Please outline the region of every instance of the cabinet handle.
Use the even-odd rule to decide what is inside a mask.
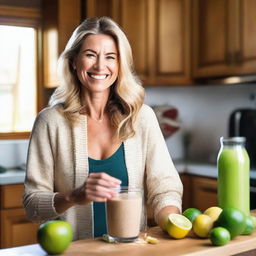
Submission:
[[[231,52],[227,52],[226,55],[226,61],[227,65],[232,65],[233,55]]]
[[[234,53],[235,57],[234,55],[235,59],[235,63],[238,65],[241,65],[242,63],[242,54],[241,49],[240,51],[237,51]]]
[[[204,187],[203,189],[205,192],[216,193],[217,193],[217,189],[215,188]]]

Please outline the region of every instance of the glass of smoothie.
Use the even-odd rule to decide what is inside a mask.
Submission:
[[[118,242],[133,242],[138,238],[142,221],[143,196],[143,191],[139,188],[134,188],[121,186],[117,191],[117,195],[111,199],[106,202],[106,207],[107,225],[108,235],[115,239]]]

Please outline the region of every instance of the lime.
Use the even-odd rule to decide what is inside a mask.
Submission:
[[[193,223],[194,219],[199,215],[203,213],[198,209],[196,208],[189,208],[185,210],[182,214],[182,215],[186,217]]]
[[[38,229],[37,235],[38,241],[42,248],[49,254],[59,254],[65,251],[69,245],[72,240],[72,230],[71,226],[68,222],[60,220],[56,220],[52,221],[48,221],[40,225]]]
[[[256,217],[252,215],[251,214],[252,221],[253,219],[254,227],[256,230]]]
[[[253,218],[250,216],[246,216],[245,228],[242,234],[245,235],[249,235],[253,233],[255,227],[254,226]]]
[[[225,228],[221,227],[216,227],[211,230],[209,236],[211,241],[213,245],[220,246],[227,244],[230,240],[231,239],[229,231]]]
[[[222,209],[220,207],[214,206],[212,207],[211,207],[205,210],[204,213],[205,214],[212,218],[213,221],[216,221],[217,220],[219,216],[222,211]]]
[[[199,237],[204,238],[208,237],[209,233],[213,226],[213,222],[212,218],[207,215],[203,214],[199,214],[195,219],[193,223],[193,230],[195,234]]]
[[[192,224],[189,219],[188,219],[184,216],[180,214],[178,214],[172,213],[174,214],[169,214],[168,219],[167,226],[166,224],[166,229],[169,235],[173,238],[178,239],[183,238],[188,234],[192,227]]]
[[[234,208],[228,207],[223,209],[217,221],[217,226],[220,226],[225,228],[230,232],[231,238],[232,239],[238,235],[242,234],[245,228],[246,217],[244,213],[241,211]]]

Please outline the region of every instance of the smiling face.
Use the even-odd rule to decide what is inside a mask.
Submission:
[[[91,35],[87,36],[82,45],[80,51],[73,64],[76,70],[78,78],[82,84],[88,90],[92,93],[99,93],[101,92],[108,93],[112,84],[116,81],[118,75],[119,65],[118,52],[116,44],[114,40],[111,36],[103,34],[98,34],[96,35]]]

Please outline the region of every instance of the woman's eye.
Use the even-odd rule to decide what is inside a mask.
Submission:
[[[115,57],[113,56],[107,56],[107,59],[115,60]]]
[[[88,52],[85,56],[89,58],[92,58],[96,56],[93,54],[88,54]]]

